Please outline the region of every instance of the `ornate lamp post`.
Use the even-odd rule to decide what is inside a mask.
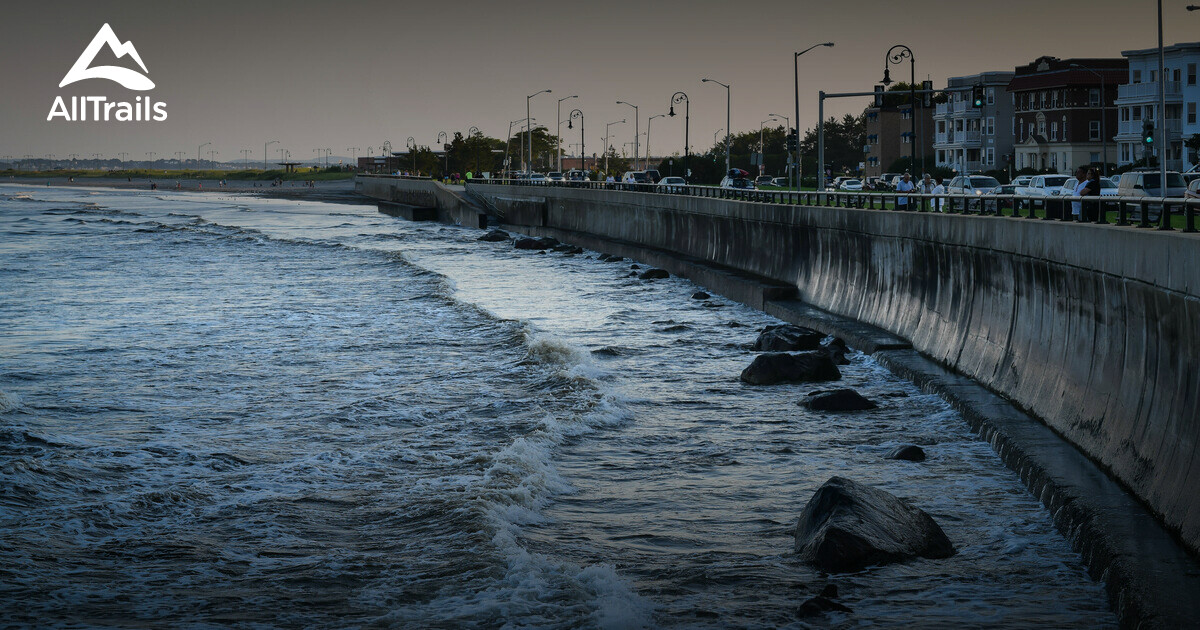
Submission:
[[[562,169],[561,132],[561,103],[566,100],[575,98],[579,98],[577,94],[563,98],[557,99],[558,103],[556,113],[556,120],[558,120],[556,131],[556,140],[557,170],[561,173]]]
[[[689,142],[688,138],[690,122],[690,101],[686,93],[679,91],[672,95],[670,109],[668,115],[674,117],[675,113],[672,105],[682,102],[685,104],[685,121],[684,162],[683,166],[684,168],[685,180],[691,174],[688,170]]]
[[[910,63],[910,111],[911,117],[910,144],[910,170],[914,175],[918,174],[916,163],[916,111],[915,88],[915,58],[910,48],[905,45],[897,44],[890,49],[885,56],[885,73],[881,83],[886,86],[892,82],[889,70],[889,64],[900,64],[907,58]]]

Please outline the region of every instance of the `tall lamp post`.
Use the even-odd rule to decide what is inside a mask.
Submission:
[[[532,133],[530,109],[530,102],[533,97],[543,93],[551,93],[551,89],[546,89],[527,96],[527,105],[526,132],[529,146],[528,151],[528,162],[526,165],[526,171],[527,173],[532,171]]]
[[[651,156],[651,147],[650,142],[651,138],[650,134],[651,128],[651,122],[653,119],[666,116],[664,113],[647,118],[646,146],[647,150],[645,154],[644,161],[645,170],[649,170],[649,165],[648,161]]]
[[[911,117],[910,144],[910,172],[918,173],[916,163],[916,111],[915,88],[915,58],[910,48],[905,45],[897,44],[890,49],[885,56],[885,72],[881,83],[885,86],[889,85],[892,81],[890,77],[889,64],[900,64],[907,58],[910,63],[910,113]]]
[[[794,75],[795,97],[795,105],[794,116],[797,121],[796,136],[795,161],[794,170],[796,174],[796,179],[795,186],[798,191],[801,186],[801,157],[799,131],[799,101],[798,78],[798,57],[818,47],[834,47],[834,42],[827,42],[814,45],[802,51],[794,53]]]
[[[208,142],[199,146],[197,152],[197,168],[202,168],[201,161],[201,149],[206,146],[211,146],[212,142]]]
[[[639,127],[639,121],[640,119],[638,111],[638,106],[632,104],[624,101],[617,101],[616,104],[624,104],[633,107],[635,111],[635,129],[634,152],[634,157],[633,166],[634,170],[638,170],[638,160],[639,150],[638,142],[640,134]]]
[[[714,132],[714,144],[715,146],[718,142],[718,138],[722,131],[725,131],[724,128],[720,128]]]
[[[279,143],[279,141],[275,140],[274,141],[270,141],[264,144],[264,150],[263,171],[268,170],[268,161],[267,157],[268,147],[273,144]]]
[[[442,174],[443,179],[448,175],[448,148],[447,146],[449,137],[445,131],[440,131],[435,141],[437,143],[442,144],[444,156],[444,164],[445,162],[444,170]]]
[[[626,122],[626,119],[621,119],[623,120],[611,122],[606,124],[604,143],[605,166],[604,170],[606,175],[608,174],[608,153],[610,133],[610,127],[614,124],[621,124]]]
[[[702,83],[712,82],[727,89],[727,106],[726,147],[726,173],[728,173],[731,167],[731,125],[730,121],[731,99],[731,89],[729,85],[707,78],[703,78]]]
[[[673,105],[681,102],[685,103],[685,124],[684,153],[684,168],[685,182],[690,173],[688,170],[689,141],[688,137],[689,133],[690,119],[690,101],[686,93],[679,91],[672,95],[670,109],[668,115],[674,118],[675,114]]]
[[[556,120],[559,121],[556,128],[556,143],[557,169],[561,174],[562,168],[561,132],[561,103],[566,100],[575,98],[579,98],[577,94],[563,98],[557,99]]]
[[[413,169],[412,173],[414,176],[417,174],[416,163],[416,152],[417,146],[414,138],[410,136],[406,140],[406,148],[408,148],[413,160]]]
[[[759,174],[761,175],[765,173],[765,153],[764,130],[764,125],[768,122],[778,122],[778,119],[770,117],[767,119],[760,122],[760,137],[759,152],[760,156],[759,161]]]
[[[467,136],[467,140],[468,144],[475,135],[480,133],[480,129],[476,126],[472,126],[468,128]],[[471,151],[475,153],[475,173],[479,173],[479,155],[478,151]],[[470,146],[469,144],[466,146]]]
[[[1100,96],[1102,112],[1101,125],[1102,147],[1102,164],[1103,175],[1107,178],[1107,156],[1108,140],[1106,130],[1107,109],[1106,92],[1106,85],[1104,75],[1091,68],[1073,62],[1069,67],[1078,68],[1090,72],[1099,78],[1101,87]]]
[[[791,132],[790,121],[789,117],[773,113],[768,115],[778,119],[783,119],[785,123],[785,154],[790,156],[786,148],[786,139]],[[791,181],[792,169],[788,169],[788,176],[789,182]]]
[[[586,178],[587,169],[586,162],[584,126],[584,116],[582,111],[576,108],[569,113],[568,120],[568,128],[573,129],[573,120],[577,117],[580,121],[580,143],[581,169],[584,173]],[[560,167],[561,170],[561,162]]]

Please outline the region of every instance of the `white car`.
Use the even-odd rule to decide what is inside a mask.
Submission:
[[[838,190],[843,191],[863,191],[863,184],[861,180],[855,179],[846,179],[838,184]]]
[[[1011,184],[1019,189],[1028,186],[1033,176],[1027,175],[1023,175],[1019,176],[1012,180]]]
[[[970,194],[978,195],[987,194],[992,194],[990,192],[1001,185],[995,178],[989,176],[975,175],[970,176],[960,176],[953,178],[946,188],[947,194],[955,195]]]
[[[1038,175],[1032,176],[1028,185],[1017,189],[1019,195],[1030,197],[1034,197],[1049,198],[1058,196],[1064,184],[1070,177],[1066,175]],[[1045,201],[1033,200],[1035,207],[1045,207]]]
[[[720,188],[728,189],[751,190],[755,190],[755,186],[753,181],[747,178],[737,177],[739,178],[732,178],[726,175],[721,181],[719,185]]]
[[[548,182],[547,175],[540,173],[530,173],[527,179],[532,183],[540,184],[544,184]]]
[[[683,177],[675,176],[669,176],[661,179],[656,186],[658,192],[667,193],[681,193],[685,192],[687,184]]]
[[[1118,186],[1110,180],[1106,178],[1100,178],[1100,196],[1117,196],[1118,190]],[[1077,181],[1073,176],[1064,183],[1058,192],[1058,196],[1069,197],[1074,196],[1074,193]]]
[[[561,172],[550,172],[546,174],[546,180],[553,182],[562,182],[566,180],[564,174]]]

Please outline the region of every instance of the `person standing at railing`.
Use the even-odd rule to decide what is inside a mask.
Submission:
[[[900,193],[913,192],[915,188],[914,184],[910,180],[910,175],[906,172],[902,177],[901,181],[896,185],[896,192]],[[904,196],[896,198],[896,210],[908,210],[909,202],[909,197]]]
[[[1086,178],[1082,194],[1083,197],[1095,197],[1095,200],[1085,200],[1084,205],[1084,220],[1091,222],[1097,221],[1100,212],[1102,208],[1100,197],[1101,186],[1099,173],[1095,167],[1089,167],[1086,172]]]
[[[1074,173],[1075,179],[1074,188],[1072,194],[1076,197],[1081,197],[1087,186],[1087,171],[1085,167],[1079,166]],[[1071,201],[1073,218],[1077,221],[1081,220],[1082,212],[1082,200]]]
[[[944,195],[946,191],[943,183],[944,179],[941,177],[937,177],[936,182],[930,192],[934,197],[932,203],[932,211],[937,212],[942,212],[942,207],[943,199],[938,195]]]

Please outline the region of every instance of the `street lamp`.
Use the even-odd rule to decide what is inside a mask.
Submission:
[[[727,92],[727,124],[726,128],[727,133],[726,138],[726,171],[727,175],[731,167],[730,161],[731,153],[731,124],[730,120],[731,100],[731,89],[729,85],[707,78],[703,78],[702,83],[712,82],[726,88]]]
[[[449,139],[448,135],[445,131],[441,131],[434,142],[442,144],[445,164],[442,175],[444,179],[448,172],[448,148],[447,144]]]
[[[800,52],[794,53],[794,75],[795,97],[795,107],[794,114],[797,121],[796,135],[795,162],[796,181],[795,184],[797,191],[801,186],[801,174],[802,176],[799,130],[799,101],[798,78],[798,57],[818,47],[834,47],[834,42],[826,42],[814,45]]]
[[[280,142],[276,140],[274,141],[270,141],[264,144],[264,152],[263,171],[268,170],[267,157],[267,152],[268,148],[271,144],[275,144]]]
[[[415,175],[417,174],[416,163],[416,153],[417,145],[414,138],[410,136],[406,141],[406,148],[408,148],[413,160],[413,169],[412,174]]]
[[[1107,105],[1106,97],[1105,80],[1104,75],[1098,72],[1093,69],[1073,62],[1069,67],[1078,68],[1090,72],[1099,78],[1101,87],[1100,96],[1102,111],[1101,123],[1103,175],[1107,178],[1107,155],[1108,141],[1106,131]]]
[[[556,120],[558,120],[556,131],[556,139],[557,169],[561,174],[562,168],[561,134],[561,103],[566,100],[575,98],[579,98],[577,94],[563,98],[557,99]]]
[[[647,142],[647,151],[645,155],[645,166],[647,170],[649,165],[648,162],[650,156],[651,158],[650,149],[650,138],[651,122],[653,119],[667,116],[664,114],[660,114],[648,118],[647,125],[647,130],[646,134]]]
[[[208,142],[199,146],[197,152],[197,168],[202,168],[201,161],[201,149],[206,146],[211,146],[212,142]]]
[[[533,97],[543,93],[551,93],[551,89],[546,89],[527,96],[527,105],[526,132],[529,144],[528,151],[528,162],[526,165],[526,172],[531,172],[532,168],[532,133],[530,109],[530,101]]]
[[[512,126],[523,121],[519,119],[510,122],[509,125],[508,135],[506,138],[505,158],[502,166],[503,170],[509,170],[509,152],[511,144]],[[522,154],[523,152],[523,146],[522,148]]]
[[[616,104],[624,104],[633,107],[635,111],[635,136],[634,147],[635,151],[633,165],[634,170],[637,170],[639,151],[638,141],[640,133],[639,130],[639,121],[638,106],[632,104],[624,101],[617,101]]]
[[[773,121],[777,123],[778,119],[771,117],[760,122],[760,133],[759,156],[759,174],[762,175],[765,173],[765,154],[764,127],[765,123]]]
[[[573,119],[579,118],[581,123],[580,128],[580,143],[581,169],[586,175],[587,171],[586,166],[586,154],[584,148],[585,137],[584,134],[584,117],[583,112],[579,109],[574,109],[569,113],[568,120],[568,129],[573,128]],[[560,167],[561,170],[561,162]]]
[[[881,83],[885,86],[889,85],[892,81],[890,77],[889,64],[901,64],[906,57],[910,63],[910,111],[911,117],[910,144],[910,171],[917,174],[916,159],[916,112],[915,89],[915,58],[910,48],[905,45],[897,44],[890,49],[885,56],[885,72]]]
[[[685,117],[684,168],[685,180],[690,174],[688,170],[688,157],[689,153],[688,138],[690,122],[690,101],[686,93],[680,91],[672,95],[670,109],[668,115],[674,118],[675,114],[673,107],[674,104],[681,102],[685,103]]]
[[[626,122],[626,119],[621,119],[623,120],[611,122],[606,124],[604,143],[605,166],[604,171],[607,176],[608,173],[608,153],[610,133],[610,127],[614,124],[621,124]]]
[[[724,131],[724,128],[720,128],[714,132],[714,146],[717,145],[719,136],[722,131]]]

